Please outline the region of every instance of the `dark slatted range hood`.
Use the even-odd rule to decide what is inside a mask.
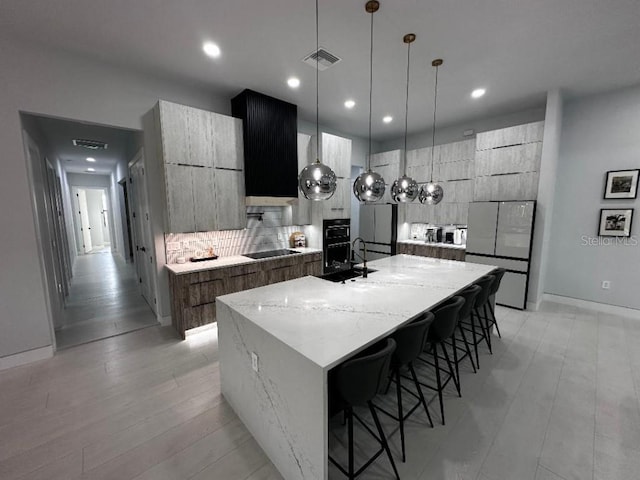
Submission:
[[[232,115],[243,120],[244,157],[245,165],[245,181],[247,205],[286,205],[294,203],[298,197],[297,178],[298,173],[297,144],[297,106],[251,90],[247,89],[232,99]]]

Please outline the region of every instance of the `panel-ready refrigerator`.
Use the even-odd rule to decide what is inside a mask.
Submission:
[[[396,254],[397,236],[397,205],[393,204],[361,204],[359,214],[359,234],[365,241],[367,245],[367,260],[374,260]]]
[[[465,259],[469,262],[500,266],[507,270],[496,297],[497,304],[525,310],[526,306],[530,268],[532,243],[536,209],[536,201],[504,201],[502,202],[474,202],[469,205],[468,225],[466,255]]]

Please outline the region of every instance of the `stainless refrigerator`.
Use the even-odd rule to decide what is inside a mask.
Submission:
[[[361,204],[359,212],[359,234],[365,241],[367,245],[367,260],[374,260],[396,254],[397,230],[397,205],[393,204]],[[362,256],[361,247],[357,246]]]
[[[502,305],[520,309],[526,309],[527,296],[536,205],[536,201],[505,201],[501,202],[474,202],[469,205],[468,226],[466,252],[466,261],[503,267],[507,270],[496,297],[496,303]]]

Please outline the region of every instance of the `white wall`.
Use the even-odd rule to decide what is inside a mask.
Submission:
[[[640,218],[635,218],[632,233],[636,240],[635,245],[610,245],[592,246],[584,245],[585,238],[596,238],[600,208],[635,208],[635,214],[640,216],[640,200],[602,200],[606,171],[640,168],[640,86],[604,94],[565,102],[552,224],[548,269],[545,292],[590,301],[636,309],[640,309],[640,296],[637,291],[640,280],[640,248],[637,241],[640,236]],[[611,290],[603,290],[600,283],[604,280],[611,280]]]
[[[34,217],[30,198],[31,192],[25,164],[19,112],[25,111],[134,129],[142,129],[141,117],[161,98],[223,113],[231,111],[227,98],[217,98],[203,85],[184,85],[154,76],[141,74],[113,67],[92,59],[0,41],[0,64],[2,68],[2,87],[0,91],[0,142],[3,154],[2,174],[0,178],[0,222],[3,226],[0,243],[0,314],[0,357],[51,345],[52,341],[35,233]]]

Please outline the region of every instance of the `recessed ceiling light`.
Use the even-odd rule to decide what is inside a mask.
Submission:
[[[217,58],[221,55],[221,51],[218,45],[212,42],[205,42],[203,45],[203,50],[205,54],[212,58]]]
[[[90,167],[86,169],[88,170],[86,171],[91,172],[95,172],[95,169],[91,167]]]
[[[296,88],[300,86],[300,81],[298,78],[294,77],[290,77],[287,81],[287,84],[292,88]]]
[[[355,104],[355,101],[350,99],[344,102],[344,106],[348,109],[350,109],[354,108]]]
[[[87,157],[86,160],[87,162],[91,162],[92,163],[96,162],[95,158],[91,157]]]
[[[480,98],[485,95],[487,89],[481,88],[473,90],[470,97],[475,98]]]
[[[388,115],[384,117],[383,116],[383,121],[384,123],[388,123],[392,122],[393,118],[393,117]]]

